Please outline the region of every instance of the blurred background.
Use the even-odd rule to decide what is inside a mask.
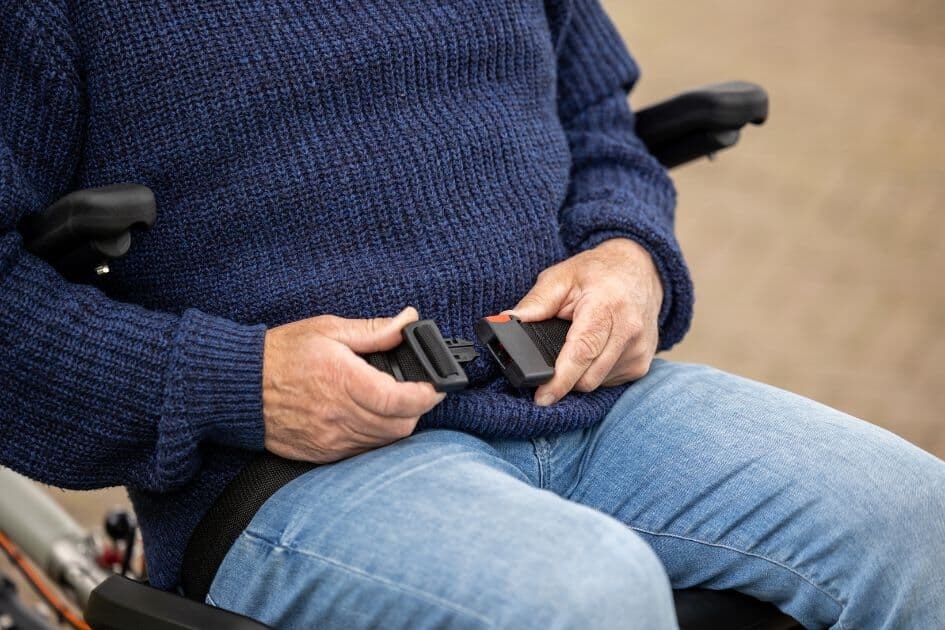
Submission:
[[[740,78],[762,83],[770,92],[772,108],[768,125],[747,130],[739,147],[712,163],[698,163],[673,172],[680,192],[678,232],[694,274],[698,297],[695,325],[687,339],[669,355],[672,359],[701,362],[790,389],[891,429],[945,458],[945,174],[945,92],[939,84],[945,75],[945,4],[940,0],[850,0],[814,1],[692,0],[683,4],[646,0],[607,0],[603,1],[643,68],[644,78],[632,98],[637,107],[701,84]],[[125,501],[123,489],[91,493],[51,492],[87,525],[98,525],[105,507]]]
[[[670,3],[653,0],[603,0],[644,72],[631,100],[636,108],[700,84],[740,78],[764,84],[771,97],[771,115],[765,127],[746,129],[740,145],[711,164],[697,163],[673,172],[680,193],[676,230],[693,273],[697,297],[695,323],[690,335],[667,357],[704,363],[792,390],[889,429],[945,458],[945,88],[945,3],[940,0],[817,0],[773,1],[729,0]]]

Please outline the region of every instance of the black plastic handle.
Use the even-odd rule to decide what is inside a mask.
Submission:
[[[136,184],[118,184],[75,191],[63,197],[40,213],[25,217],[18,226],[27,250],[48,261],[69,277],[73,277],[92,270],[98,265],[126,254],[131,246],[131,229],[146,229],[152,226],[156,218],[156,205],[153,193],[148,187]]]
[[[769,100],[766,91],[756,84],[740,81],[712,85],[686,92],[637,112],[636,132],[654,156],[669,169],[734,145],[739,141],[739,131],[747,124],[761,125],[767,120],[769,109]]]
[[[236,630],[266,630],[267,626],[250,618],[183,598],[113,574],[92,592],[84,617],[93,630],[207,630],[221,628]]]

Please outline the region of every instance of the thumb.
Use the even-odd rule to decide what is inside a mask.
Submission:
[[[356,319],[339,319],[336,324],[331,330],[323,334],[342,343],[356,353],[361,354],[388,350],[400,344],[402,340],[402,330],[406,325],[419,319],[418,311],[412,307],[407,307],[394,317],[386,318]]]
[[[514,308],[503,313],[516,316],[525,322],[541,321],[553,318],[559,314],[563,307],[570,291],[570,285],[558,277],[553,277],[541,275],[533,287],[518,303]]]

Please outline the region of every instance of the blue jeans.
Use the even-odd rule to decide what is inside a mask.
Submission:
[[[774,603],[808,627],[863,628],[945,628],[945,463],[886,431],[790,393],[703,367],[657,361],[648,376],[631,386],[599,426],[554,437],[530,440],[484,440],[461,432],[430,430],[370,453],[311,471],[283,488],[266,503],[226,557],[210,590],[209,602],[254,617],[277,627],[383,628],[673,628],[675,623],[670,586],[735,589]]]

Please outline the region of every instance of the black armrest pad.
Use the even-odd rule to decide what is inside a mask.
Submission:
[[[746,123],[762,124],[768,116],[768,96],[764,89],[751,83],[737,81],[708,86],[687,92],[637,112],[636,132],[647,145],[659,145],[696,132],[703,132],[741,129]]]
[[[133,184],[120,184],[98,188],[79,190],[66,195],[41,212],[24,218],[18,227],[23,236],[26,249],[47,260],[53,261],[66,254],[80,245],[90,241],[115,239],[134,227],[147,228],[154,224],[156,216],[155,198],[151,190],[145,186]]]
[[[215,630],[223,627],[232,630],[266,630],[267,626],[249,618],[178,596],[113,574],[92,592],[85,614],[86,622],[95,630]]]

